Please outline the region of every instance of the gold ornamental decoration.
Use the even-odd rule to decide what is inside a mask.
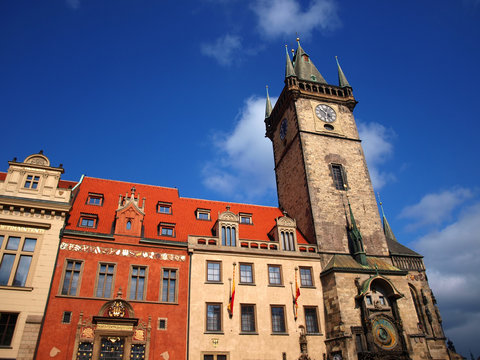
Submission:
[[[118,301],[114,301],[114,303],[109,307],[108,312],[109,317],[125,317],[125,306],[122,302]]]

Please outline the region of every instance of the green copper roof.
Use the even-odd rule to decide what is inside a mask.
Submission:
[[[322,273],[324,273],[336,270],[337,271],[350,272],[373,273],[387,273],[391,274],[396,273],[405,273],[405,271],[401,270],[381,259],[376,257],[366,256],[366,265],[363,265],[357,262],[351,255],[345,254],[334,254],[328,263],[323,270]]]
[[[349,200],[348,202],[349,209],[350,215],[350,223],[348,229],[348,233],[353,245],[353,253],[355,260],[359,262],[362,266],[367,264],[366,256],[363,244],[362,236],[356,224]]]
[[[272,107],[271,102],[269,96],[268,90],[268,86],[266,86],[266,105],[265,114],[265,118],[268,118],[270,115],[272,111]]]
[[[291,76],[295,76],[294,68],[290,59],[290,56],[288,52],[288,48],[286,44],[285,46],[286,52],[286,68],[285,77],[287,78]]]
[[[315,66],[308,55],[304,51],[300,44],[299,39],[297,39],[298,47],[293,59],[294,65],[294,70],[297,77],[302,80],[312,81],[317,83],[328,84]]]
[[[382,219],[383,221],[383,227],[384,233],[387,239],[394,241],[397,241],[395,236],[384,214],[383,215]]]
[[[339,86],[342,87],[351,87],[347,80],[339,63],[337,57],[335,57],[337,63],[338,71]]]

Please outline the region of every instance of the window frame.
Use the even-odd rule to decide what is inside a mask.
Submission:
[[[214,283],[219,284],[223,283],[222,278],[223,280],[222,261],[214,260],[206,260],[206,268],[205,275],[206,273],[206,278],[205,282],[208,283]],[[209,278],[209,264],[218,264],[219,268],[218,280],[213,280]]]
[[[218,302],[208,302],[206,303],[205,312],[205,333],[223,333],[223,316],[222,312],[223,308],[223,304]],[[208,313],[209,314],[208,310],[209,306],[213,306],[218,307],[218,311],[219,317],[218,321],[219,323],[219,328],[211,329],[209,329],[209,317]]]
[[[218,356],[225,356],[224,360],[229,360],[230,358],[229,353],[227,352],[222,352],[208,351],[206,352],[202,352],[201,355],[201,360],[205,360],[205,356],[210,356],[214,357],[211,359],[215,360],[218,360]]]
[[[277,264],[269,264],[267,265],[268,275],[268,282],[269,286],[284,286],[283,281],[282,266]],[[272,282],[271,274],[269,269],[278,268],[279,270],[279,283],[276,283]]]
[[[104,195],[99,193],[88,193],[87,200],[86,198],[86,203],[87,205],[98,206],[103,206],[104,200]],[[99,201],[98,205],[97,203],[90,202],[94,199],[98,199]]]
[[[162,331],[166,331],[168,328],[168,318],[164,317],[159,317],[157,321],[157,330]],[[163,327],[160,326],[162,321],[164,321],[165,326]]]
[[[296,238],[294,230],[286,230],[282,229],[280,232],[280,239],[282,246],[282,250],[285,251],[296,251]]]
[[[27,173],[25,175],[22,189],[31,190],[39,190],[42,177],[40,174],[37,175],[33,173]],[[30,182],[29,186],[27,186],[27,182]],[[31,177],[31,179],[28,178]]]
[[[78,227],[90,229],[96,229],[98,225],[98,221],[99,219],[97,214],[93,214],[81,213],[79,219],[78,223]],[[82,224],[83,220],[92,220],[93,222],[93,226],[84,225]]]
[[[300,287],[309,288],[314,288],[315,286],[313,271],[313,268],[308,266],[301,266],[299,267],[300,283]],[[310,284],[305,284],[303,281],[302,274],[302,270],[309,270],[309,276]]]
[[[252,263],[248,263],[243,262],[239,263],[239,284],[244,285],[255,285],[255,279],[254,268],[254,264]],[[251,269],[250,270],[251,281],[242,281],[242,266],[247,266]]]
[[[115,286],[116,273],[117,269],[117,265],[116,263],[108,262],[103,262],[99,261],[97,267],[97,272],[93,298],[94,297],[95,298],[111,299],[113,295],[113,293]],[[98,296],[98,286],[99,284],[101,267],[102,265],[106,265],[107,267],[107,271],[109,266],[113,266],[112,280],[111,282],[110,295],[108,296]],[[105,281],[104,279],[103,291],[103,295],[105,295]],[[108,275],[108,273],[105,274]]]
[[[172,215],[173,213],[173,209],[172,204],[173,203],[169,202],[158,201],[156,208],[156,212],[159,214],[168,215]],[[162,211],[162,209],[167,209],[170,211]]]
[[[197,220],[204,221],[211,221],[211,210],[209,209],[197,208],[195,212],[196,218]],[[206,218],[201,218],[200,216],[202,215],[206,215]]]
[[[73,297],[78,296],[81,287],[81,283],[83,272],[85,261],[81,259],[66,258],[64,262],[64,266],[63,268],[61,280],[59,285],[58,294],[60,296]],[[80,262],[80,268],[78,272],[77,284],[75,289],[75,293],[71,294],[72,277],[70,277],[68,289],[67,293],[63,295],[63,290],[66,278],[68,263],[73,261],[73,265],[71,270],[72,274],[75,272],[75,264]]]
[[[15,331],[18,320],[19,314],[21,313],[4,311],[0,312],[0,320],[3,315],[8,315],[8,321],[5,322],[5,326],[3,329],[3,321],[0,321],[0,325],[2,325],[2,327],[0,327],[0,348],[11,348],[12,342],[13,339],[15,335]],[[10,324],[11,323],[10,318],[12,315],[15,316],[14,322],[12,327]],[[10,340],[6,343],[5,341],[6,339]],[[7,338],[10,337],[9,339]]]
[[[247,303],[241,303],[240,306],[240,334],[258,334],[256,313],[256,308],[255,304]],[[252,317],[251,321],[253,322],[253,330],[245,330],[243,327],[243,316],[245,315],[243,311],[245,307],[249,307],[253,308],[253,311],[251,315]]]
[[[319,316],[318,307],[316,306],[304,306],[304,313],[305,327],[305,331],[307,335],[316,335],[321,334],[320,324],[319,320]],[[315,320],[316,330],[318,331],[309,331],[308,323],[307,318],[307,310],[311,310],[315,316]]]
[[[271,327],[272,335],[284,334],[288,334],[288,331],[286,318],[285,305],[270,305],[270,311]],[[276,331],[274,327],[274,324],[273,309],[282,309],[283,330],[284,331]]]
[[[0,245],[0,270],[2,270],[2,266],[4,263],[5,255],[13,256],[13,260],[8,271],[8,277],[5,284],[0,284],[0,287],[4,286],[8,287],[25,288],[31,287],[31,284],[34,270],[38,255],[38,250],[41,246],[41,237],[34,237],[29,233],[2,233],[0,236],[1,240]],[[10,238],[19,239],[16,249],[11,249],[7,248]],[[29,250],[24,250],[28,240],[35,240],[35,245],[33,251]],[[22,271],[26,273],[23,280],[20,284],[16,284],[17,281],[22,280]],[[30,260],[27,266],[21,259],[30,258]],[[8,267],[8,262],[4,264]],[[4,271],[8,268],[5,268]]]
[[[249,225],[253,225],[253,215],[250,213],[239,213],[239,223],[242,224]],[[248,221],[244,221],[244,219],[248,219]]]
[[[63,311],[62,316],[61,324],[70,324],[72,320],[72,311]],[[68,321],[66,321],[66,317],[68,317]]]
[[[148,278],[148,268],[150,268],[146,265],[140,264],[131,264],[130,267],[128,281],[127,297],[127,301],[145,301],[146,299],[147,290]],[[143,277],[144,281],[143,282],[143,291],[141,300],[136,297],[133,299],[131,298],[132,280],[133,272],[134,268],[143,269],[141,268],[145,269],[145,274]],[[137,280],[141,277],[137,276]],[[137,292],[134,293],[137,295]]]
[[[345,191],[349,188],[345,169],[343,165],[341,164],[335,163],[331,163],[330,165],[331,175],[333,180],[333,184],[336,190]],[[336,172],[336,169],[338,169],[338,172]]]
[[[175,224],[173,223],[165,223],[161,222],[158,226],[158,236],[169,237],[176,237]],[[165,230],[169,230],[171,231],[171,235],[167,233],[165,234],[162,232]]]
[[[177,304],[178,302],[179,277],[179,268],[167,267],[162,267],[161,272],[160,296],[159,302],[163,303],[164,304]],[[172,270],[173,271],[175,272],[175,279],[174,277],[175,282],[174,297],[173,301],[169,301],[170,287],[170,281],[168,281],[167,292],[167,300],[163,300],[164,286],[164,279],[165,281],[164,272],[169,270],[169,275]],[[170,275],[169,276],[167,280],[171,280]]]

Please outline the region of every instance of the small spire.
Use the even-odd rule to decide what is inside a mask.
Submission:
[[[266,105],[265,114],[265,118],[267,118],[271,115],[272,109],[272,107],[268,91],[268,84],[266,87]]]
[[[293,65],[295,73],[298,79],[324,84],[328,84],[327,83],[312,61],[307,53],[303,49],[300,44],[299,38],[297,38],[297,42],[298,46],[293,58]]]
[[[353,256],[357,262],[364,266],[368,265],[365,252],[361,233],[356,224],[353,213],[348,197],[347,196],[349,210],[350,214],[350,225],[348,230],[349,236],[353,244]]]
[[[383,228],[385,236],[387,239],[388,240],[397,242],[397,240],[388,222],[384,212],[383,205],[382,201],[381,201],[379,193],[377,193],[378,198],[379,200],[379,204],[381,209],[382,215]]]
[[[285,77],[287,78],[291,76],[295,76],[294,68],[293,67],[288,51],[288,47],[289,46],[285,45],[286,55],[286,66]]]
[[[339,85],[341,87],[351,87],[347,80],[339,63],[338,58],[336,55],[335,57],[338,69],[338,73]]]

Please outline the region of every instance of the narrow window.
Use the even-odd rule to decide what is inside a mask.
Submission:
[[[82,261],[78,260],[67,260],[66,268],[65,269],[62,288],[61,293],[63,295],[70,295],[74,296],[77,295],[77,291],[79,286],[79,282],[82,266]]]
[[[366,296],[366,301],[367,305],[372,305],[372,297],[369,295]]]
[[[247,284],[253,284],[254,281],[253,276],[253,264],[247,264],[241,263],[240,266],[240,283]]]
[[[236,246],[236,228],[233,226],[222,226],[222,245],[225,246]]]
[[[65,324],[70,324],[71,320],[72,312],[70,311],[64,311],[63,314],[62,319],[62,323]]]
[[[294,236],[292,232],[288,231],[281,231],[281,238],[283,250],[288,251],[295,251],[295,245]]]
[[[176,289],[177,273],[177,269],[163,269],[162,294],[162,302],[176,302]]]
[[[221,304],[210,303],[206,305],[208,306],[207,307],[206,329],[208,331],[219,332],[222,330],[221,315]]]
[[[167,330],[167,318],[158,318],[158,329],[161,330]]]
[[[317,312],[317,308],[315,307],[306,307],[304,308],[305,316],[306,334],[315,334],[319,333],[319,329]]]
[[[131,222],[129,219],[126,224],[126,230],[131,230]]]
[[[281,271],[281,267],[278,265],[268,265],[269,280],[269,284],[272,285],[281,285],[282,283]]]
[[[138,266],[132,266],[131,270],[130,287],[130,293],[129,300],[144,300],[145,289],[146,267]]]
[[[27,175],[26,180],[24,186],[24,188],[31,189],[37,189],[40,177],[38,176],[31,175]]]
[[[16,323],[18,317],[18,313],[0,312],[0,346],[10,346],[13,335],[15,329]]]
[[[313,286],[312,271],[313,270],[309,267],[300,267],[300,280],[301,286]]]
[[[344,171],[342,165],[336,164],[332,164],[331,167],[334,181],[335,187],[338,190],[346,190],[347,188]]]
[[[96,296],[103,298],[110,298],[112,294],[112,286],[113,282],[115,265],[113,264],[100,264],[99,267],[97,279],[97,285]]]
[[[275,333],[285,333],[286,331],[285,320],[284,311],[284,307],[282,306],[271,306],[271,310],[272,332]]]
[[[242,304],[241,307],[241,331],[244,332],[254,332],[256,331],[255,320],[255,307],[254,305],[246,304]]]
[[[207,261],[207,281],[210,282],[221,282],[221,264],[220,262],[212,261]]]

